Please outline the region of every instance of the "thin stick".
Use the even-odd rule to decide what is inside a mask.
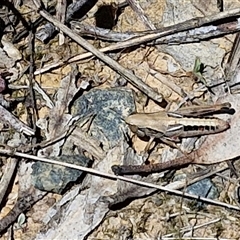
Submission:
[[[32,160],[45,162],[48,163],[55,164],[80,170],[92,174],[104,177],[113,180],[120,180],[128,182],[142,186],[158,189],[162,191],[166,191],[166,192],[178,195],[178,196],[190,198],[206,202],[206,203],[213,204],[231,209],[238,210],[239,212],[240,208],[236,206],[222,202],[210,199],[187,193],[182,192],[182,191],[170,189],[163,186],[161,186],[154,184],[141,181],[129,178],[101,172],[97,170],[72,164],[58,161],[41,157],[39,157],[23,153],[18,152],[14,152],[10,150],[4,149],[0,149],[0,153],[12,156],[13,155],[22,158],[32,159]]]
[[[166,186],[172,189],[180,189],[186,187],[202,180],[206,178],[208,178],[214,175],[220,175],[217,173],[222,172],[228,169],[228,166],[226,166],[224,167],[208,173],[199,177],[197,177],[192,180],[186,182],[186,180],[183,180],[176,185],[176,182],[170,183]],[[230,179],[231,182],[234,183],[236,182]],[[222,177],[221,175],[220,177]],[[191,179],[191,176],[190,177]]]
[[[34,40],[35,40],[32,28],[32,24],[31,23],[31,28],[29,32],[29,45],[28,45],[30,53],[30,57],[29,76],[29,90],[30,94],[31,104],[27,109],[31,118],[30,120],[31,122],[32,128],[33,126],[34,131],[36,131],[36,122],[38,118],[38,114],[36,104],[36,100],[35,93],[33,89],[34,83],[35,82],[34,75],[34,52],[35,54],[34,47]]]
[[[163,99],[162,96],[150,87],[139,78],[134,75],[131,71],[126,69],[123,67],[118,63],[111,58],[101,52],[95,48],[88,42],[81,37],[76,34],[70,29],[66,26],[58,21],[50,15],[47,11],[43,10],[40,10],[39,13],[50,22],[53,24],[75,41],[81,46],[85,49],[89,51],[98,58],[100,59],[105,63],[112,68],[121,75],[133,85],[143,92],[149,97],[155,101],[159,103],[161,103]],[[35,3],[38,0],[34,0]]]
[[[238,21],[230,22],[218,25],[210,25],[193,29],[195,30],[190,30],[179,33],[175,33],[165,37],[161,37],[154,41],[147,44],[149,46],[153,45],[166,44],[184,44],[188,43],[199,42],[202,40],[207,39],[214,38],[236,32],[238,32],[240,28]],[[117,42],[122,42],[131,39],[135,38],[136,39],[141,36],[152,33],[152,30],[133,32],[117,32],[112,30],[106,29],[101,28],[84,23],[76,21],[70,21],[71,29],[76,33],[82,36],[89,36],[101,40]],[[110,46],[109,45],[109,49],[116,50],[114,44]]]
[[[169,36],[169,35],[178,33],[184,31],[188,31],[192,29],[197,27],[201,27],[201,29],[196,29],[196,33],[192,35],[192,31],[188,33],[186,39],[183,40],[187,42],[187,39],[192,38],[191,41],[194,41],[194,36],[197,33],[204,33],[199,36],[203,37],[201,36],[207,31],[201,26],[213,23],[218,20],[222,20],[229,17],[237,18],[240,14],[240,8],[236,8],[210,16],[199,18],[191,19],[173,26],[160,28],[155,31],[149,31],[144,34],[144,36],[140,36],[121,42],[112,45],[98,50],[102,52],[107,52],[119,49],[121,49],[137,45],[157,39],[161,42],[161,37]],[[63,66],[66,62],[70,62],[68,63],[79,61],[92,56],[92,53],[85,53],[70,58],[70,59],[49,65],[39,70],[35,71],[35,75],[46,72],[52,69]],[[218,35],[224,33],[223,29],[230,29],[223,26],[224,25],[219,25],[219,27],[214,25],[210,27],[210,33],[218,31],[219,33]],[[232,29],[233,32],[238,30],[237,29]],[[169,40],[162,40],[167,43]],[[35,5],[39,1],[35,0]],[[237,28],[238,25],[234,27]],[[220,28],[221,30],[217,29]]]

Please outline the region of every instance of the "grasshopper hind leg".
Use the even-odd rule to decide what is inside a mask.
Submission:
[[[181,149],[174,141],[167,139],[169,138],[161,137],[160,140],[167,145],[173,148],[175,148],[179,150],[179,151],[185,155],[187,154],[183,151]],[[149,156],[149,152],[152,150],[153,146],[153,143],[155,139],[154,137],[151,137],[148,142],[145,148],[144,149],[144,154],[148,154]]]

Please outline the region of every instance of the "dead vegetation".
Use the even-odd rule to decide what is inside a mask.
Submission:
[[[0,200],[1,204],[0,223],[1,239],[194,239],[239,239],[239,144],[240,128],[238,123],[240,106],[239,89],[239,32],[240,3],[235,0],[224,1],[210,0],[207,4],[203,1],[138,1],[134,0],[120,1],[74,1],[68,4],[64,1],[16,0],[5,0],[1,2],[0,21],[1,38],[0,55],[0,106],[1,128],[0,143],[1,165]]]

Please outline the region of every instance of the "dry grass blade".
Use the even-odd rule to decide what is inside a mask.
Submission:
[[[128,2],[131,7],[136,13],[145,25],[148,28],[152,30],[155,30],[156,28],[151,22],[146,15],[145,15],[143,10],[139,3],[139,1],[133,0],[128,0]]]
[[[136,184],[142,186],[153,188],[173,194],[183,197],[185,197],[198,200],[203,202],[220,206],[240,211],[240,207],[236,206],[222,202],[213,200],[195,195],[185,193],[181,191],[170,189],[166,187],[161,186],[154,184],[141,181],[125,177],[113,175],[113,174],[104,173],[100,171],[85,167],[79,166],[72,164],[61,162],[54,160],[27,154],[18,152],[12,152],[11,150],[1,149],[0,152],[1,154],[12,155],[23,158],[30,159],[37,161],[40,161],[48,163],[55,164],[84,171],[88,173],[100,176],[114,180],[120,180]]]
[[[204,179],[208,178],[212,176],[217,175],[221,172],[222,172],[228,169],[228,165],[226,165],[226,166],[216,170],[210,172],[205,174],[198,177],[194,177],[194,179],[186,182],[186,180],[180,181],[182,180],[178,181],[174,181],[173,183],[169,183],[168,185],[165,186],[171,189],[178,189],[185,188],[185,187],[200,181]],[[234,184],[234,181],[233,182]]]
[[[158,80],[168,87],[180,96],[186,101],[190,100],[194,100],[194,102],[200,105],[201,105],[201,102],[196,99],[194,95],[188,93],[182,89],[182,88],[171,81],[164,76],[159,73],[155,70],[150,68],[149,73],[153,76]]]
[[[208,225],[216,223],[222,220],[220,218],[216,218],[218,219],[215,219],[206,223],[200,224],[201,225],[191,226],[185,227],[180,230],[180,233],[184,233],[192,231],[197,229],[202,228]],[[164,236],[165,237],[170,237],[176,235],[173,233],[171,233]]]
[[[180,233],[184,233],[195,230],[201,228],[202,228],[208,225],[216,223],[222,220],[219,218],[214,220],[213,220],[206,223],[194,226],[190,226],[189,228],[189,226],[181,229],[180,232]],[[173,232],[172,234],[168,234],[163,237],[170,237],[175,235]]]

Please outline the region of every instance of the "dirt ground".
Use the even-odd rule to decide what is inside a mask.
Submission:
[[[194,95],[198,103],[207,104],[212,104],[219,99],[221,103],[228,101],[222,89],[217,90],[214,94],[205,87],[224,83],[224,71],[237,33],[233,33],[189,43],[180,42],[173,44],[138,44],[105,53],[140,79],[163,97],[168,104],[167,108],[174,110],[180,105],[189,105],[184,99],[181,91]],[[92,230],[86,230],[86,235],[75,235],[77,239],[205,239],[240,239],[239,211],[216,204],[205,203],[199,206],[196,201],[162,191],[157,191],[146,196],[130,200],[114,209],[106,210],[106,214],[92,225]],[[207,3],[203,1],[158,0],[136,1],[144,10],[145,21],[128,5],[120,9],[116,6],[122,1],[107,1],[99,0],[95,5],[80,22],[96,26],[96,14],[102,6],[107,6],[115,22],[112,31],[123,33],[137,33],[143,31],[153,30],[177,24],[198,17],[213,16],[221,11],[240,8],[240,1],[234,0],[223,1],[211,0]],[[54,223],[47,224],[43,219],[49,216],[49,209],[58,209],[52,207],[64,197],[60,194],[54,193],[47,193],[44,197],[22,214],[23,224],[20,218],[1,235],[1,239],[62,239],[72,232],[77,232],[77,229],[69,229],[64,227],[69,218],[59,210],[59,215],[54,215]],[[238,178],[228,167],[227,162],[220,162],[214,165],[200,165],[194,164],[179,169],[162,181],[165,186],[179,180],[185,181],[185,185],[179,189],[185,193],[187,187],[192,180],[208,174],[211,184],[209,191],[216,188],[216,194],[214,200],[239,207]],[[59,45],[59,33],[46,43],[40,41],[36,38],[34,48],[34,71],[82,54],[87,51],[65,34],[63,45]],[[117,72],[95,57],[89,57],[75,62],[81,74],[81,79],[92,83],[90,88],[99,89],[107,89],[121,86],[123,79]],[[72,71],[70,60],[65,63],[41,74],[35,72],[34,79],[52,100],[54,98],[63,78]],[[9,84],[17,86],[29,86],[29,72],[23,72],[30,62],[31,54],[29,50],[30,35],[13,44],[22,58],[16,60],[16,55],[11,57],[14,63],[10,64],[12,72],[25,73]],[[154,112],[162,110],[163,104],[158,104],[141,92],[138,88],[128,82],[123,87],[135,91],[136,112]],[[19,170],[12,178],[12,184],[5,198],[0,214],[0,219],[4,219],[16,203],[19,195]],[[161,160],[166,161],[173,158],[177,153],[164,143],[158,143],[151,154],[150,163],[157,163]],[[34,20],[40,15],[30,7],[34,4],[28,0],[24,0],[20,6],[14,3],[21,14],[27,19]],[[25,123],[29,124],[29,114],[26,109],[26,101],[20,101],[14,107],[14,114]],[[204,81],[197,82],[193,70],[196,57],[207,67],[204,73]],[[43,119],[49,114],[50,108],[42,98],[38,96],[36,104],[38,111],[38,119]],[[87,41],[98,49],[113,46],[114,42],[101,40],[97,37],[86,37]],[[132,134],[132,145],[138,154],[142,154],[148,142]],[[26,89],[20,89],[1,94],[7,99],[15,98],[26,98]],[[10,43],[14,35],[11,29],[2,36]],[[6,157],[2,161],[1,177],[3,177],[7,161]],[[22,30],[23,26],[20,22],[16,27],[16,33]],[[72,220],[77,221],[75,213],[69,211]],[[104,15],[103,19],[109,24],[110,16]],[[79,229],[83,226],[83,219],[79,219]],[[218,169],[225,169],[223,171],[210,174]],[[201,143],[193,143],[192,149]],[[55,1],[47,3],[55,6]],[[87,93],[89,89],[83,89],[83,93]],[[180,148],[185,150],[184,146],[179,143]],[[151,74],[151,69],[158,73]],[[214,146],[208,145],[209,151]],[[68,205],[68,210],[75,207]],[[238,162],[235,168],[238,173]],[[173,91],[179,87],[180,91]],[[146,23],[152,23],[152,27]]]

